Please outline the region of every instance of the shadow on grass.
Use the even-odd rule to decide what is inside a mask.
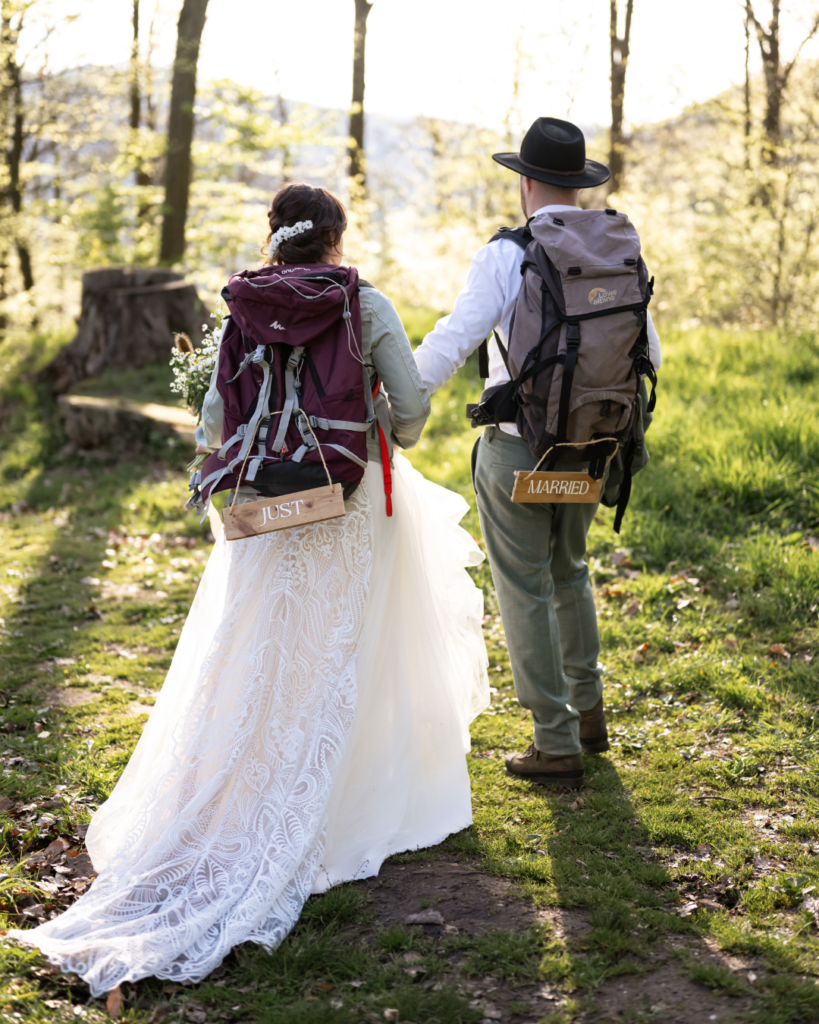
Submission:
[[[726,866],[711,852],[690,847],[692,835],[719,816],[719,811],[694,802],[680,804],[674,790],[673,765],[652,765],[662,778],[658,788],[647,795],[641,779],[645,770],[637,754],[627,769],[628,783],[608,755],[586,758],[587,786],[583,791],[561,792],[525,784],[503,776],[502,755],[520,747],[530,726],[526,715],[518,722],[489,720],[482,729],[479,719],[472,764],[477,826],[445,842],[444,849],[480,854],[487,869],[515,880],[536,908],[536,920],[548,930],[538,952],[540,978],[565,992],[565,1006],[545,1019],[557,1021],[662,1021],[718,1020],[809,1021],[817,999],[815,985],[801,981],[793,964],[782,966],[791,976],[780,984],[773,977],[760,992],[748,980],[748,971],[767,969],[762,948],[727,939],[739,891],[725,879],[737,866]],[[666,867],[671,845],[682,852],[679,858],[691,861],[688,875]]]

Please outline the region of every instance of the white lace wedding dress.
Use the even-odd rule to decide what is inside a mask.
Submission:
[[[111,797],[94,816],[86,841],[98,874],[90,891],[65,913],[33,930],[11,933],[39,949],[56,965],[85,979],[95,996],[143,976],[197,981],[212,971],[235,944],[250,940],[272,948],[289,933],[309,895],[339,882],[374,875],[389,854],[434,844],[471,823],[470,791],[465,762],[469,721],[489,704],[486,654],[481,632],[482,597],[464,569],[481,561],[481,552],[458,523],[468,507],[462,498],[425,480],[401,455],[395,455],[394,517],[386,517],[380,465],[371,463],[343,518],[230,543],[218,537],[185,625],[169,673],[143,735]]]

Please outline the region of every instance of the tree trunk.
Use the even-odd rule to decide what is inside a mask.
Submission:
[[[135,182],[138,187],[146,187],[153,184],[153,177],[147,170],[143,160],[139,143],[139,131],[142,120],[142,107],[139,38],[139,14],[140,0],[133,0],[133,11],[132,16],[133,34],[131,58],[130,125],[135,162]],[[148,217],[152,208],[151,204],[140,201],[137,211],[137,220],[142,224]]]
[[[141,102],[139,72],[139,6],[140,0],[133,0],[133,10],[132,15],[133,35],[131,57],[131,91],[130,95],[131,103],[130,125],[131,131],[138,131],[141,121]]]
[[[290,181],[293,163],[291,149],[289,145],[285,142],[282,146],[282,183],[286,183]],[[289,116],[286,103],[280,92],[277,98],[278,117],[280,123],[283,129],[288,122]]]
[[[362,191],[366,191],[366,180],[364,136],[365,55],[367,19],[373,4],[367,0],[355,0],[355,18],[352,98],[349,131],[350,136],[349,153],[349,176],[356,181]]]
[[[193,136],[197,65],[208,0],[184,0],[178,23],[177,49],[173,72],[167,148],[165,183],[165,209],[163,218],[160,257],[162,264],[171,264],[182,260],[185,249],[185,226],[192,169],[191,150]]]
[[[19,232],[19,216],[22,210],[22,190],[20,173],[24,140],[24,105],[23,101],[21,68],[17,60],[17,45],[22,25],[22,12],[16,26],[12,26],[10,16],[3,16],[3,33],[6,50],[6,76],[9,102],[11,110],[11,134],[6,155],[8,177],[7,198],[14,216],[14,246],[17,253],[24,292],[33,289],[34,281],[30,248]]]
[[[196,345],[202,337],[203,309],[194,285],[185,281],[181,274],[166,268],[132,270],[120,268],[104,268],[84,273],[82,281],[82,303],[77,335],[39,375],[39,379],[48,382],[56,393],[65,392],[77,382],[96,376],[107,366],[137,369],[148,365],[168,362],[175,333],[187,333]]]
[[[750,171],[750,137],[752,125],[751,112],[750,60],[750,22],[746,12],[744,23],[745,40],[744,85],[744,134],[745,156],[745,169]]]
[[[747,21],[754,27],[759,45],[766,87],[766,108],[763,123],[765,141],[762,150],[762,158],[769,165],[779,164],[779,150],[782,140],[781,120],[784,95],[790,76],[803,47],[819,31],[819,13],[814,18],[810,30],[799,46],[792,60],[786,65],[781,64],[780,35],[780,16],[781,0],[771,0],[771,17],[766,30],[755,14],[752,0],[745,0],[745,13]]]
[[[627,0],[624,33],[622,37],[617,36],[618,19],[617,0],[610,0],[610,58],[611,80],[611,122],[609,162],[611,177],[608,183],[608,194],[620,191],[624,178],[626,141],[623,130],[625,83],[630,44],[630,37],[634,0]]]

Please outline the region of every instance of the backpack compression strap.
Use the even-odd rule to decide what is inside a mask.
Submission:
[[[528,225],[516,228],[502,227],[493,235],[488,244],[497,240],[506,239],[514,242],[525,251],[533,237]],[[479,375],[482,379],[487,379],[489,375],[489,361],[487,340],[483,339],[478,349]],[[495,329],[494,334],[505,363],[507,363],[505,352]]]

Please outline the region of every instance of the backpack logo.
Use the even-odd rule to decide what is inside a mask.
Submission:
[[[269,326],[274,329],[281,330],[286,330],[283,326],[279,324],[277,320],[274,320]]]
[[[589,294],[589,300],[590,304],[597,306],[614,301],[617,296],[617,290],[612,290],[608,291],[600,286],[591,290]]]

